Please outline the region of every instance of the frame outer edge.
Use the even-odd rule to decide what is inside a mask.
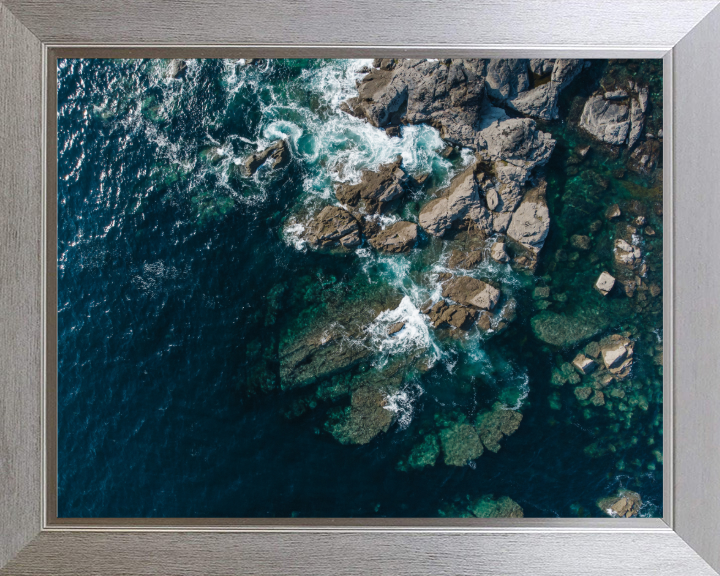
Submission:
[[[720,266],[718,260],[718,246],[720,242],[720,112],[716,99],[720,89],[720,61],[717,56],[720,36],[720,8],[716,8],[673,48],[674,87],[673,106],[674,187],[675,191],[675,346],[674,350],[675,394],[675,495],[674,530],[716,570],[720,570],[720,408],[720,302]]]
[[[42,47],[40,41],[0,2],[0,319],[0,489],[0,566],[4,565],[41,531],[40,385],[41,381],[41,257],[42,161],[41,144],[42,122]]]
[[[40,191],[42,187],[39,174],[42,166],[41,139],[41,105],[42,47],[40,42],[0,1],[0,142],[0,227],[0,314],[3,320],[0,326],[0,407],[0,487],[0,568],[28,542],[33,540],[12,564],[13,574],[67,573],[82,573],[97,572],[98,567],[91,565],[80,572],[67,571],[69,561],[79,568],[83,562],[94,561],[93,557],[83,556],[82,551],[86,545],[95,550],[99,558],[107,560],[107,547],[119,544],[126,554],[139,550],[132,546],[127,550],[129,540],[141,540],[143,535],[127,535],[128,541],[108,540],[118,536],[105,533],[86,534],[74,542],[61,532],[45,532],[36,537],[40,528],[40,451],[39,442],[40,397],[33,384],[39,382],[40,350],[40,300],[37,288],[40,284]],[[712,558],[713,551],[717,556],[718,514],[711,515],[707,509],[706,492],[689,491],[684,484],[687,474],[699,470],[685,470],[685,463],[678,460],[676,475],[682,486],[682,496],[702,501],[677,520],[678,533],[717,567],[717,558]],[[693,83],[698,99],[718,77],[718,63],[712,62],[718,29],[718,9],[706,19],[714,23],[710,28],[703,22],[673,49],[678,69],[684,59],[701,54],[703,62],[678,75],[698,80],[700,65],[705,65],[704,84]],[[710,480],[700,488],[714,488],[716,495],[710,494],[710,507],[718,505],[717,474],[708,478],[708,470],[717,472],[718,463],[717,448],[719,443],[717,417],[713,427],[700,439],[706,442],[701,448],[707,448],[708,439],[716,441],[710,447],[715,458],[700,471],[703,477],[694,479],[695,483]],[[713,574],[697,557],[689,558],[687,546],[678,548],[673,534],[671,547],[679,560],[688,560],[681,571],[658,571],[638,570],[633,574]],[[712,133],[714,146],[702,156],[705,160],[701,167],[708,172],[695,177],[704,184],[718,184],[718,166],[712,164],[713,158],[718,158],[717,135]],[[706,105],[700,108],[707,116],[695,120],[696,134],[705,134],[720,123],[717,110],[713,111]],[[178,562],[166,555],[180,551],[166,542],[169,547],[163,551],[162,560],[168,563],[164,571],[174,567],[177,573],[191,571],[192,562],[187,563],[184,570],[178,572]],[[690,341],[696,340],[692,333],[685,331],[693,320],[684,320],[675,328],[678,335],[690,335]],[[679,418],[686,415],[688,399],[680,397],[676,411]],[[691,130],[689,125],[673,134],[673,142],[681,142]],[[717,272],[703,268],[702,273],[710,275],[711,287],[720,287]],[[654,542],[661,546],[661,538],[668,538],[668,534],[653,534],[653,545],[645,547],[645,556],[655,547]],[[704,523],[685,533],[685,524],[702,524],[698,519],[715,521],[708,532]],[[688,238],[678,238],[676,242],[678,256],[688,249]],[[703,219],[703,226],[696,228],[715,236],[720,235],[715,225],[706,227]],[[431,541],[421,558],[438,560],[431,551],[435,541]],[[699,248],[703,256],[712,256],[712,243],[708,242]],[[679,272],[686,271],[700,258],[676,265]],[[137,561],[135,573],[150,573],[140,567],[150,558],[146,556]],[[685,179],[690,167],[681,174],[679,169],[673,179],[674,184]],[[524,546],[519,546],[515,557],[518,566],[526,562],[517,553],[522,553]],[[216,573],[218,566],[211,563],[202,565],[209,573]],[[681,223],[690,209],[686,206],[676,221],[684,229]],[[714,331],[705,332],[709,319],[702,323],[703,335],[717,336]],[[718,364],[709,367],[708,376],[718,375]],[[268,546],[266,562],[272,564],[273,547]],[[278,557],[285,557],[287,545],[277,548]],[[715,358],[709,357],[699,369],[690,372],[696,374]],[[701,46],[706,44],[710,47],[704,52],[695,45],[699,37]],[[468,536],[490,539],[498,536],[485,534]],[[684,434],[678,434],[677,446],[686,441]],[[58,572],[53,565],[54,556],[48,554],[58,554]],[[710,219],[714,210],[704,210],[705,219]],[[718,402],[706,402],[707,410],[716,407]],[[234,540],[229,548],[235,549],[243,543]],[[572,545],[578,544],[581,536],[574,534]],[[715,327],[717,307],[711,309]],[[556,565],[553,574],[566,573]],[[116,559],[116,568],[128,561]],[[635,566],[636,555],[631,554],[631,565]],[[158,573],[163,572],[157,563],[152,562]],[[686,361],[676,363],[680,374],[681,364],[688,365]],[[207,554],[198,554],[197,559],[207,559]],[[595,554],[589,553],[584,557],[587,562]],[[667,548],[670,540],[663,540],[662,547]],[[163,536],[146,535],[160,541]],[[619,565],[616,574],[626,573]],[[700,290],[695,276],[695,293]],[[74,561],[70,555],[73,551],[78,555]],[[678,316],[686,310],[677,307]],[[709,453],[702,453],[700,459],[707,457]],[[679,100],[675,98],[674,105],[677,109]],[[697,110],[688,114],[702,115]],[[145,549],[152,556],[156,551]],[[695,308],[694,313],[706,312]],[[33,564],[40,559],[44,564]],[[8,573],[9,565],[1,574]],[[446,573],[436,568],[435,573]],[[559,541],[560,537],[547,535]],[[256,557],[254,567],[259,568]],[[717,207],[716,202],[707,206]],[[618,540],[618,547],[625,544]],[[678,496],[678,504],[684,499]]]
[[[93,574],[174,575],[276,574],[280,575],[335,576],[339,574],[386,574],[395,576],[428,575],[526,576],[530,565],[534,576],[676,576],[718,576],[715,572],[674,533],[668,531],[663,533],[507,534],[369,534],[362,537],[352,533],[290,534],[253,534],[168,532],[156,533],[68,532],[43,532],[20,553],[0,574],[10,576],[87,576]]]

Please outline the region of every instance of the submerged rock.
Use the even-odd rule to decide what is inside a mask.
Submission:
[[[524,514],[523,509],[514,501],[505,495],[497,500],[493,500],[491,496],[486,495],[471,504],[468,508],[473,515],[478,518],[523,518]]]
[[[430,466],[434,466],[440,453],[440,446],[436,434],[428,434],[421,443],[414,446],[409,455],[407,461],[407,466],[400,466],[400,468],[406,470],[407,468],[420,469]]]
[[[623,517],[627,518],[637,516],[642,506],[642,501],[640,495],[635,492],[627,490],[621,490],[617,495],[604,498],[597,502],[598,507],[609,516],[614,517]]]
[[[483,281],[467,276],[459,276],[447,282],[443,287],[442,294],[444,298],[449,298],[461,305],[470,306],[485,310],[492,310],[498,302],[500,298],[500,291],[491,285]]]
[[[267,164],[270,170],[278,169],[286,165],[290,159],[290,149],[286,140],[279,140],[262,151],[250,156],[245,160],[244,167],[245,174],[249,176],[253,175],[263,164]]]
[[[501,497],[495,500],[492,495],[485,495],[474,500],[466,499],[464,501],[447,505],[439,510],[439,515],[444,517],[457,518],[523,518],[524,514],[523,509],[514,501],[506,496]]]
[[[493,408],[493,410],[482,413],[477,416],[475,426],[484,447],[492,452],[497,453],[501,447],[499,442],[505,437],[514,433],[518,428],[522,420],[522,413],[506,409],[497,403]]]
[[[480,457],[484,451],[483,446],[474,427],[466,423],[456,422],[445,428],[440,432],[440,436],[445,464],[453,466],[464,466],[470,461],[474,460]]]
[[[455,249],[451,253],[447,266],[453,269],[463,269],[468,270],[474,268],[483,261],[483,256],[482,251],[478,250],[471,250],[467,252]]]
[[[558,347],[566,347],[575,345],[594,336],[606,327],[606,323],[597,317],[585,314],[570,316],[545,310],[539,313],[531,319],[531,326],[536,337],[542,341]]]
[[[386,408],[387,400],[384,394],[379,390],[368,387],[362,387],[353,392],[350,406],[344,409],[337,409],[331,412],[330,418],[325,427],[341,444],[366,444],[379,434],[388,430],[394,419],[394,413]]]
[[[654,139],[650,139],[640,144],[632,153],[628,161],[627,165],[630,170],[647,177],[652,176],[659,164],[662,156],[662,143]]]
[[[315,216],[303,234],[304,239],[314,248],[330,248],[340,246],[347,248],[358,246],[361,240],[359,223],[350,213],[343,209],[335,206],[327,206]]]
[[[408,252],[415,246],[418,236],[418,232],[417,225],[411,222],[401,221],[393,224],[389,227],[370,238],[369,242],[376,250],[391,253],[397,253]]]
[[[369,213],[380,213],[388,203],[401,197],[406,192],[409,178],[401,166],[402,157],[398,157],[395,162],[382,165],[377,171],[364,170],[359,184],[339,184],[336,188],[335,193],[339,201],[350,206],[356,207],[362,204]]]

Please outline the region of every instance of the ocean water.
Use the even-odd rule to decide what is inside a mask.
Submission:
[[[582,165],[573,164],[573,150],[590,142],[567,121],[603,78],[631,76],[650,84],[652,105],[647,131],[661,127],[661,66],[655,61],[595,62],[562,94],[562,120],[541,125],[558,143],[546,171],[553,224],[534,277],[486,259],[471,275],[497,280],[517,303],[518,318],[506,332],[491,338],[474,329],[463,339],[439,338],[419,310],[424,301],[441,296],[438,281],[454,243],[425,238],[409,255],[379,255],[366,245],[343,256],[310,251],[299,236],[311,212],[334,201],[333,181],[357,182],[363,169],[373,169],[401,155],[410,175],[432,174],[432,189],[442,188],[473,159],[467,151],[447,159],[439,132],[428,126],[404,126],[398,138],[340,111],[340,102],[356,94],[355,84],[370,61],[265,60],[253,64],[231,60],[191,60],[183,78],[172,78],[163,60],[61,60],[58,69],[58,483],[59,517],[432,517],[456,503],[488,494],[513,498],[529,517],[602,516],[595,501],[624,487],[642,494],[642,516],[662,516],[662,370],[652,358],[662,341],[661,305],[634,306],[629,298],[599,299],[591,284],[612,257],[613,228],[606,224],[594,235],[596,259],[567,248],[570,235],[582,233],[614,202],[642,202],[657,236],[641,240],[653,280],[662,277],[662,216],[652,209],[662,198],[658,186],[624,170],[625,157],[616,158],[597,147]],[[409,355],[421,356],[425,369],[411,372],[386,400],[396,418],[389,430],[363,445],[340,444],[327,430],[330,414],[349,405],[349,397],[330,391],[338,377],[304,387],[287,388],[280,379],[280,352],[307,327],[384,298],[392,292],[393,304],[365,325],[376,372]],[[553,349],[534,338],[529,321],[540,309],[532,291],[538,286],[551,286],[550,310],[567,313],[590,308],[607,320],[606,334],[628,330],[638,342],[631,386],[643,393],[647,406],[588,410],[578,404],[571,387],[551,385],[552,372],[578,351]],[[421,470],[403,469],[412,448],[447,422],[473,416],[496,403],[524,414],[518,431],[502,441],[502,448],[461,467],[437,463]],[[251,178],[236,177],[237,164],[282,136],[290,142],[292,162],[277,172],[261,169]],[[415,218],[425,195],[416,195],[386,221]],[[387,327],[402,319],[407,325],[397,338],[386,337]],[[553,394],[561,408],[548,405]]]

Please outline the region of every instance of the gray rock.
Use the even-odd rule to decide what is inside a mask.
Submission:
[[[659,164],[662,154],[662,143],[656,140],[647,140],[639,145],[632,153],[627,164],[628,168],[639,174],[646,176],[652,176]]]
[[[550,74],[553,70],[555,62],[555,59],[529,59],[529,67],[532,73],[538,76],[546,76]]]
[[[555,60],[550,81],[525,92],[520,93],[515,98],[508,100],[508,105],[521,113],[537,118],[547,120],[559,118],[558,104],[560,93],[579,73],[583,67],[583,60]]]
[[[614,145],[620,145],[626,142],[630,130],[629,109],[627,105],[604,99],[602,95],[594,95],[589,98],[585,104],[579,126],[599,140]]]
[[[505,263],[509,261],[509,256],[506,251],[505,244],[504,242],[498,242],[495,242],[491,248],[490,253],[491,257],[496,261],[500,263]]]
[[[394,162],[382,165],[377,171],[364,170],[359,184],[339,184],[335,191],[336,197],[344,204],[355,207],[362,204],[370,214],[382,212],[385,205],[403,196],[407,189],[409,178],[401,166],[403,158],[399,156]]]
[[[645,122],[645,115],[639,102],[638,99],[633,98],[631,104],[630,117],[631,127],[627,142],[628,148],[632,148],[640,138]]]
[[[550,218],[546,198],[547,183],[543,180],[538,186],[527,192],[522,202],[513,216],[507,231],[508,235],[535,254],[539,253],[543,246],[550,228]]]
[[[615,282],[615,278],[607,272],[603,271],[598,278],[595,284],[595,287],[601,294],[606,295],[611,291],[614,286]]]
[[[449,306],[443,299],[432,307],[428,313],[428,315],[435,328],[439,328],[449,326],[464,330],[468,330],[476,320],[478,314],[477,310],[454,304]]]
[[[628,98],[628,94],[625,90],[621,89],[615,89],[617,90],[605,92],[603,96],[606,100],[622,100]]]
[[[465,171],[454,178],[442,197],[429,201],[421,210],[419,216],[419,224],[428,233],[441,238],[453,224],[468,218],[474,219],[483,224],[485,220],[490,220],[487,224],[491,228],[491,216],[481,203],[476,178],[474,172],[475,166],[470,166]]]
[[[365,118],[372,124],[379,127],[398,122],[401,109],[406,106],[403,121],[410,124],[428,123],[438,128],[443,139],[467,146],[474,145],[474,134],[480,118],[480,105],[485,94],[484,79],[478,72],[479,61],[452,60],[449,65],[439,61],[417,60],[402,60],[389,69],[374,69],[361,80],[358,89],[359,96],[348,101],[348,108],[354,115]]]
[[[265,162],[271,170],[277,169],[287,164],[290,159],[290,149],[286,140],[279,140],[262,151],[252,155],[247,158],[244,164],[245,170],[245,174],[249,176],[253,175]]]
[[[168,67],[166,72],[166,76],[170,78],[180,78],[184,76],[187,70],[187,61],[180,59],[171,59],[168,64]]]
[[[584,355],[585,354],[579,353],[572,362],[572,364],[582,375],[586,375],[592,372],[595,368],[595,362],[591,359]]]
[[[444,298],[448,298],[462,305],[474,307],[485,310],[492,310],[498,302],[500,298],[500,291],[491,285],[483,281],[467,276],[460,276],[450,280],[444,285],[442,294]]]
[[[317,248],[331,248],[339,246],[350,248],[360,244],[360,227],[357,221],[350,213],[343,209],[335,206],[326,206],[320,213],[315,216],[305,231],[303,236],[310,246]]]
[[[500,233],[506,232],[510,224],[513,214],[512,212],[507,212],[503,213],[493,213],[493,231]]]
[[[528,72],[528,60],[506,59],[492,59],[487,63],[485,80],[486,86],[486,92],[489,97],[501,104],[508,100],[511,100],[517,97],[519,93],[524,92],[528,89],[530,84]]]
[[[640,263],[641,257],[641,250],[636,246],[635,246],[620,238],[615,240],[615,261],[619,264],[634,267]]]
[[[413,248],[417,240],[418,234],[417,225],[411,222],[401,221],[393,224],[383,231],[370,238],[369,242],[376,250],[384,252],[393,253],[407,252]]]

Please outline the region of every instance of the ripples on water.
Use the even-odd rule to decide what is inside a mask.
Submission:
[[[572,516],[578,501],[593,515],[593,499],[631,482],[608,469],[609,459],[589,460],[581,454],[590,437],[571,423],[547,427],[545,398],[532,398],[535,387],[546,393],[551,356],[542,352],[529,364],[520,341],[494,343],[475,330],[467,340],[451,347],[438,341],[418,310],[424,300],[440,297],[438,283],[422,281],[428,255],[382,256],[364,247],[344,258],[309,252],[299,238],[305,214],[334,199],[332,181],[358,181],[361,173],[401,156],[410,175],[431,172],[439,188],[471,160],[467,153],[452,162],[439,155],[445,146],[434,128],[408,125],[397,138],[339,111],[340,102],[356,93],[354,84],[369,61],[266,61],[248,67],[243,60],[190,61],[183,79],[169,78],[166,60],[63,60],[58,68],[59,516],[94,517],[435,516],[443,503],[457,496],[509,495],[520,503],[528,516]],[[286,419],[283,392],[249,395],[244,384],[251,366],[250,349],[276,354],[281,332],[301,310],[285,307],[270,321],[267,295],[283,285],[284,299],[307,288],[308,282],[325,286],[388,284],[403,295],[399,306],[380,315],[368,328],[378,368],[394,355],[414,349],[428,350],[438,369],[405,384],[387,403],[399,418],[390,432],[366,446],[341,446],[323,431],[324,410],[315,410],[298,419]],[[471,413],[496,401],[525,412],[523,425],[497,455],[485,454],[475,468],[438,466],[409,474],[395,468],[437,409],[452,407]],[[289,140],[294,161],[279,174],[261,170],[251,179],[232,178],[234,165],[281,137]],[[471,274],[501,280],[508,294],[525,300],[534,280],[515,273],[508,266],[487,261]],[[431,278],[444,271],[449,250],[435,244]],[[407,324],[399,338],[385,338],[386,328],[401,319]],[[653,483],[642,491],[644,499],[660,501],[661,487]],[[527,325],[514,334],[529,334]]]

